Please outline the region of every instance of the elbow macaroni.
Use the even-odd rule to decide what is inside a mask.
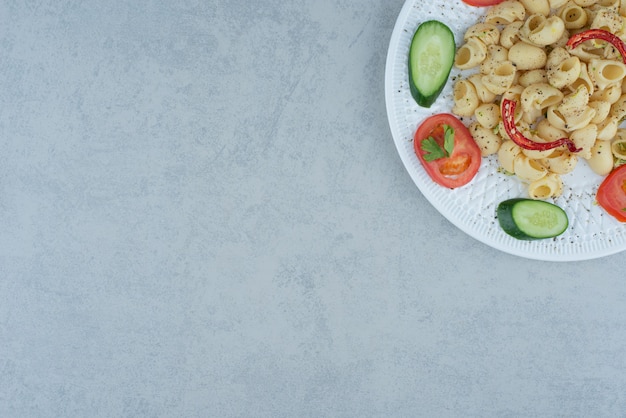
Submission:
[[[515,79],[516,69],[514,65],[509,61],[504,61],[492,69],[489,74],[486,75],[481,79],[486,88],[494,94],[498,95],[503,94],[512,86]]]
[[[590,68],[589,74],[593,83],[595,88],[599,90],[604,90],[608,87],[622,82],[622,81],[626,75],[626,65],[621,62],[612,60],[598,59],[592,59],[589,64]]]
[[[474,112],[474,115],[478,123],[479,123],[484,127],[489,129],[493,129],[498,125],[500,117],[500,110],[497,104],[493,103],[484,103],[479,105]]]
[[[538,14],[529,16],[520,30],[520,35],[523,39],[527,39],[530,43],[544,47],[555,43],[561,39],[565,31],[564,21],[556,15],[548,18],[542,15]]]
[[[467,80],[459,80],[455,85],[453,91],[455,105],[452,110],[455,114],[462,116],[471,116],[479,104],[478,96],[475,88],[473,84]]]
[[[561,196],[563,189],[563,185],[561,177],[555,173],[550,173],[545,176],[529,184],[528,191],[530,197],[534,199],[546,199]]]
[[[528,193],[531,198],[542,199],[558,197],[563,193],[562,176],[573,171],[581,159],[595,172],[604,176],[619,162],[626,163],[626,130],[619,127],[626,118],[626,67],[619,52],[611,45],[602,41],[588,41],[571,50],[564,45],[572,34],[589,29],[604,29],[626,40],[626,0],[506,0],[489,8],[483,20],[468,28],[455,57],[455,66],[461,70],[473,69],[472,74],[455,82],[453,114],[471,118],[469,129],[483,156],[494,155],[503,170],[516,176],[528,185]],[[565,146],[545,151],[526,150],[511,141],[504,129],[499,104],[504,97],[519,102],[514,118],[519,131],[536,142],[549,142],[568,137],[582,150],[572,154]]]
[[[521,2],[529,14],[539,14],[547,17],[550,13],[550,5],[548,0],[520,0],[520,4]]]
[[[622,129],[618,129],[618,131],[615,137],[611,143],[611,151],[616,159],[620,161],[626,161],[626,130]]]
[[[475,141],[479,147],[481,151],[481,155],[484,156],[495,154],[498,150],[502,142],[502,138],[490,129],[484,126],[478,122],[473,122],[469,127],[470,132]]]
[[[507,0],[490,8],[485,18],[485,22],[496,25],[505,25],[517,21],[524,20],[526,13],[524,5],[517,1],[511,0]]]
[[[587,24],[588,16],[584,9],[580,6],[572,2],[570,2],[561,8],[558,16],[563,20],[565,28],[569,30],[572,29],[581,29]]]
[[[589,165],[593,171],[600,175],[607,175],[614,168],[614,161],[610,141],[606,141],[598,140],[591,149],[591,157],[587,160]]]
[[[459,48],[456,54],[454,64],[461,69],[470,69],[475,67],[484,61],[487,56],[487,47],[481,40],[475,37],[468,38],[464,45]]]
[[[540,69],[546,66],[545,65],[547,60],[547,55],[543,48],[523,42],[518,42],[511,47],[508,52],[508,58],[517,69],[518,70],[529,70]]]

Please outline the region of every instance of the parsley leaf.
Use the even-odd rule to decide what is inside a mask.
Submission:
[[[421,149],[427,153],[423,155],[424,160],[429,162],[438,159],[446,157],[446,150],[442,149],[435,139],[432,136],[422,140],[421,145]]]
[[[444,131],[444,147],[442,148],[436,140],[431,135],[421,141],[421,149],[426,152],[423,156],[424,160],[430,162],[442,158],[447,158],[452,154],[454,147],[454,129],[448,125],[443,125]]]
[[[448,157],[452,154],[454,147],[454,130],[451,126],[447,125],[444,125],[444,148],[447,154],[446,156]]]

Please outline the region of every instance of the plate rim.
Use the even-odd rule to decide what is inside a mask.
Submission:
[[[385,100],[388,121],[394,144],[404,166],[417,188],[426,199],[439,213],[456,227],[474,239],[490,247],[502,252],[519,257],[541,261],[562,262],[590,260],[613,255],[626,250],[626,243],[583,252],[575,251],[562,254],[545,253],[539,252],[534,247],[528,246],[524,248],[502,244],[490,236],[476,233],[470,226],[454,216],[444,207],[444,202],[437,198],[418,176],[416,171],[409,169],[413,162],[401,147],[402,134],[396,122],[397,116],[397,110],[395,106],[395,92],[397,88],[394,84],[393,74],[396,67],[401,37],[406,22],[412,8],[420,0],[405,0],[401,10],[396,19],[389,42],[385,65]],[[515,238],[509,237],[504,242],[510,242]],[[435,111],[428,111],[427,113],[440,113]],[[484,167],[484,157],[480,167]],[[523,241],[531,244],[534,241]]]

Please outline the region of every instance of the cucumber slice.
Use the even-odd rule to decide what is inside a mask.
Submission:
[[[522,240],[535,240],[555,237],[563,233],[568,228],[568,218],[564,210],[559,207],[549,202],[524,198],[516,198],[504,201],[499,204],[497,210],[497,216],[500,225],[505,232],[515,238]]]
[[[419,25],[412,39],[409,54],[409,83],[412,96],[420,106],[428,108],[433,104],[443,89],[449,76],[455,58],[456,47],[453,32],[444,24],[435,20],[430,20]]]

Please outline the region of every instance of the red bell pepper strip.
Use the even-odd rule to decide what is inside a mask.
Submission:
[[[577,148],[574,142],[568,138],[563,138],[553,141],[545,143],[536,142],[524,136],[517,128],[515,124],[515,118],[516,100],[504,99],[502,100],[501,109],[504,128],[509,137],[518,145],[524,149],[542,151],[553,149],[565,145],[571,153],[582,151],[582,148]]]
[[[623,62],[626,63],[626,45],[619,37],[608,31],[600,29],[591,29],[576,34],[571,37],[566,44],[568,46],[573,49],[587,40],[598,39],[606,41],[612,44],[618,51],[621,54]]]

